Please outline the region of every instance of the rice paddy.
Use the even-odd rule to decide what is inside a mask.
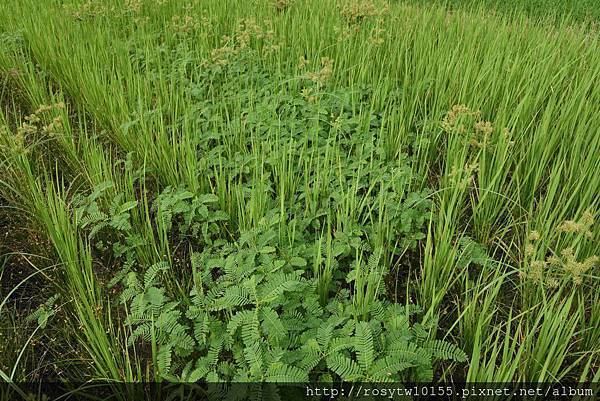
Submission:
[[[552,1],[531,5],[461,2],[449,8],[440,2],[365,0],[124,0],[5,0],[0,7],[0,375],[7,384],[0,394],[5,400],[24,396],[23,383],[209,382],[598,382],[600,378],[600,225],[600,45],[594,1],[575,1],[571,9],[551,8]]]

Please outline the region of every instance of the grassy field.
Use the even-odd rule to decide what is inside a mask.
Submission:
[[[599,213],[600,209],[600,41],[595,23],[527,16],[523,8],[501,13],[399,1],[286,0],[222,1],[117,0],[103,1],[5,0],[0,8],[0,377],[19,395],[21,383],[54,380],[76,383],[92,381],[427,381],[512,382],[600,381]]]
[[[407,3],[418,5],[428,5],[432,3],[445,7],[449,10],[472,10],[487,13],[493,12],[510,16],[514,18],[528,17],[532,17],[536,19],[551,20],[555,23],[561,21],[567,21],[585,23],[589,23],[597,25],[600,20],[600,0],[572,0],[568,1],[560,0],[403,0]]]

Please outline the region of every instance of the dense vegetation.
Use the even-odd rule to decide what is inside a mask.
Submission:
[[[461,9],[472,10],[488,13],[490,12],[504,14],[516,18],[531,17],[547,21],[552,19],[554,23],[561,21],[575,21],[583,23],[589,23],[597,25],[600,20],[600,1],[596,0],[573,0],[569,1],[559,0],[403,0],[412,4],[427,5],[431,3],[445,7],[450,10]]]
[[[164,0],[6,0],[0,8],[0,378],[16,384],[40,380],[305,381],[309,380],[422,381],[519,381],[600,380],[600,296],[598,291],[600,179],[600,40],[594,24],[526,18],[520,12],[498,14],[395,1],[343,0],[170,1]]]

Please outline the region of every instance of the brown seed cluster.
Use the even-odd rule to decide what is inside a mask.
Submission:
[[[170,27],[176,34],[183,35],[201,33],[204,38],[214,31],[214,23],[207,15],[194,16],[187,14],[182,16],[176,15],[172,16]]]
[[[125,0],[124,5],[125,12],[134,13],[136,14],[141,12],[142,8],[142,4],[140,0]]]
[[[298,69],[302,70],[306,68],[309,64],[310,66],[310,61],[303,56],[301,57],[300,58],[298,64]]]
[[[124,0],[123,4],[118,7],[114,5],[107,5],[107,2],[103,0],[89,0],[86,2],[78,5],[66,4],[63,7],[66,13],[78,20],[87,20],[101,17],[116,16],[136,16],[140,14],[142,10],[142,4],[141,0]],[[145,19],[136,19],[136,21],[148,21]]]
[[[69,4],[64,6],[66,12],[76,19],[79,20],[91,19],[99,17],[105,17],[112,14],[116,13],[116,8],[113,6],[108,6],[106,2],[95,0],[88,0],[88,1],[78,6]]]
[[[582,282],[582,276],[599,263],[599,257],[595,255],[587,258],[581,261],[577,261],[572,247],[569,247],[562,250],[561,254],[562,262],[564,270],[572,276],[573,280],[576,285],[580,285]]]
[[[34,134],[38,132],[41,132],[49,136],[54,136],[62,127],[63,121],[60,115],[55,117],[49,122],[47,122],[46,114],[51,111],[64,109],[65,107],[64,103],[60,102],[52,105],[42,105],[33,113],[25,117],[25,120],[17,130],[17,134],[25,136],[28,134]]]
[[[369,18],[381,16],[388,12],[389,7],[386,3],[380,4],[375,4],[375,2],[368,0],[358,0],[343,4],[340,8],[340,13],[343,19],[350,25],[357,25]]]
[[[479,169],[479,164],[476,162],[470,162],[472,163],[467,163],[461,168],[456,166],[452,166],[452,168],[448,175],[449,182],[452,186],[463,190],[467,188],[471,183],[475,182],[476,178],[476,174]]]
[[[55,113],[65,108],[65,104],[62,102],[50,105],[41,105],[31,114],[26,116],[18,128],[9,145],[9,150],[15,154],[27,154],[27,143],[31,142],[31,137],[41,136],[51,138],[57,135],[61,130],[63,126],[63,119],[61,115],[56,115],[53,117],[47,116],[51,112]],[[10,136],[3,136],[7,138]]]
[[[339,7],[340,13],[342,20],[341,25],[336,25],[334,28],[338,41],[344,41],[353,38],[360,32],[369,29],[367,40],[373,46],[379,46],[385,42],[386,34],[384,16],[388,13],[389,7],[387,2],[375,2],[368,0],[355,0],[357,1],[346,2]]]
[[[234,33],[234,38],[238,47],[242,49],[247,48],[253,40],[261,40],[271,44],[273,43],[274,31],[268,28],[264,28],[256,22],[255,18],[246,18],[239,21]]]
[[[293,4],[295,0],[274,0],[274,5],[276,9],[278,12],[282,12],[289,8]]]
[[[497,135],[493,134],[497,131],[491,122],[481,119],[481,112],[478,110],[472,110],[468,107],[461,104],[453,106],[443,119],[441,125],[443,130],[448,133],[455,133],[464,136],[465,139],[473,149],[491,149],[502,139],[509,147],[515,144],[511,139],[511,133],[506,127]]]
[[[599,265],[600,257],[594,255],[583,258],[579,258],[574,246],[568,246],[557,252],[539,243],[541,235],[536,231],[531,231],[528,236],[525,248],[526,263],[527,267],[526,270],[521,272],[521,277],[529,279],[535,282],[542,283],[551,288],[558,286],[559,279],[567,275],[572,280],[575,285],[581,285],[585,276],[590,270]],[[556,231],[563,234],[572,234],[583,235],[585,240],[592,240],[592,234],[591,227],[594,223],[594,219],[593,215],[590,211],[586,211],[578,221],[572,220],[565,220],[558,225]],[[535,256],[540,254],[545,255],[540,258]]]
[[[255,19],[251,18],[246,18],[238,21],[235,29],[232,35],[223,36],[222,41],[222,46],[212,50],[208,59],[203,60],[202,64],[205,68],[210,65],[215,65],[224,66],[229,64],[242,53],[250,48],[253,43],[260,44],[263,53],[269,54],[278,51],[280,47],[275,41],[275,35],[273,29],[269,28],[268,26],[264,27],[257,23]]]
[[[561,223],[558,228],[559,232],[574,234],[581,234],[588,238],[588,239],[592,239],[593,235],[591,228],[594,223],[594,217],[590,211],[583,212],[582,218],[578,221],[570,220],[566,220]]]
[[[376,22],[374,27],[371,29],[370,34],[368,39],[371,44],[375,46],[382,45],[385,41],[387,31],[382,27],[384,26],[383,19],[378,18]]]
[[[315,103],[317,99],[317,96],[314,95],[312,89],[313,88],[303,88],[301,92],[301,96],[308,102],[311,103]]]
[[[308,72],[307,77],[318,85],[322,85],[326,83],[331,77],[333,73],[333,60],[327,57],[323,57],[320,62],[321,66],[321,69],[315,72]]]
[[[452,106],[451,110],[446,113],[446,115],[442,121],[442,127],[446,132],[450,132],[457,131],[460,133],[466,133],[466,127],[462,121],[467,118],[472,118],[479,119],[481,112],[472,110],[465,105],[458,104],[453,106]]]

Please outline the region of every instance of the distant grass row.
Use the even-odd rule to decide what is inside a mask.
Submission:
[[[497,12],[510,15],[516,17],[524,15],[535,18],[555,20],[567,19],[573,21],[600,23],[600,0],[399,0],[407,3],[421,5],[433,4],[442,5],[451,10],[465,9],[468,10],[474,10],[478,9],[482,12]]]

